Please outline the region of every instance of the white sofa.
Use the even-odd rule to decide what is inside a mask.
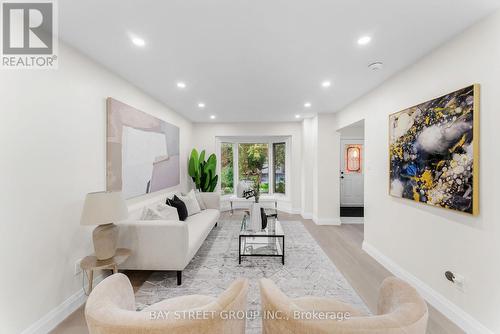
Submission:
[[[140,220],[142,213],[142,207],[130,212],[127,220],[118,223],[119,231],[118,247],[128,248],[132,250],[131,256],[118,268],[133,270],[168,270],[177,271],[177,282],[180,286],[182,279],[182,272],[194,256],[220,217],[220,195],[216,193],[200,193],[207,208],[199,213],[188,217],[185,221],[163,220],[154,220],[148,221]],[[165,203],[165,197],[160,202]]]

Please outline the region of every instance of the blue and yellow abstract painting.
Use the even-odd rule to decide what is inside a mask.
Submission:
[[[478,214],[478,181],[479,91],[479,84],[470,86],[391,115],[389,119],[390,189],[390,195],[453,210],[471,214]]]

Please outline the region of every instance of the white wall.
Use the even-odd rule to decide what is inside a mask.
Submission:
[[[305,118],[302,123],[302,148],[301,171],[301,215],[307,219],[312,219],[313,215],[313,198],[314,190],[313,171],[315,167],[315,160],[316,148],[314,140],[317,132],[317,122],[315,122],[313,118]]]
[[[304,119],[302,123],[302,162],[301,181],[303,193],[301,197],[302,207],[301,211],[303,218],[312,219],[317,225],[337,225],[341,224],[340,217],[339,172],[338,168],[339,164],[340,134],[333,129],[337,129],[337,117],[333,114],[319,114],[312,118]]]
[[[340,133],[341,139],[364,139],[364,121],[360,121],[348,126],[343,128],[338,131]]]
[[[291,164],[291,170],[286,171],[290,179],[291,189],[287,190],[287,197],[290,197],[290,205],[289,209],[292,211],[300,211],[301,205],[301,180],[300,176],[302,155],[302,132],[301,123],[297,122],[273,123],[195,123],[193,126],[193,146],[199,150],[205,149],[208,153],[216,153],[216,137],[224,136],[235,137],[240,136],[244,137],[257,136],[291,136],[291,154],[290,158]]]
[[[500,85],[500,13],[496,13],[465,32],[342,111],[337,115],[340,128],[365,118],[366,175],[365,180],[365,242],[397,265],[411,274],[494,332],[500,333],[500,289],[499,285],[500,269],[500,223],[498,207],[500,202],[498,168],[500,157],[497,144],[500,119],[499,99]],[[398,111],[466,86],[474,83],[481,83],[481,125],[480,214],[477,218],[404,200],[395,199],[388,195],[388,114]],[[460,292],[444,279],[444,273],[447,269],[466,276],[465,292]],[[471,332],[480,331],[482,327],[464,314],[462,319]]]
[[[314,119],[317,119],[316,143],[315,166],[313,174],[314,178],[313,183],[313,220],[316,224],[323,225],[340,225],[340,196],[339,189],[340,185],[339,180],[340,152],[340,134],[334,130],[338,127],[336,115],[332,114],[320,114]]]
[[[3,71],[0,75],[0,140],[2,144],[0,164],[0,239],[2,269],[0,297],[0,333],[19,333],[81,289],[83,277],[74,275],[74,262],[92,252],[91,235],[92,227],[81,227],[79,223],[84,196],[87,192],[105,190],[106,180],[106,98],[110,96],[180,127],[181,163],[181,188],[187,187],[186,172],[187,153],[190,149],[191,123],[123,80],[66,46],[60,44],[59,70],[19,70]]]

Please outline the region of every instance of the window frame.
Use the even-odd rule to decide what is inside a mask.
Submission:
[[[272,190],[273,194],[277,194],[286,195],[287,189],[287,184],[286,180],[288,172],[287,169],[287,157],[288,153],[287,150],[288,146],[286,141],[274,141],[271,145],[271,151],[273,151],[269,154],[271,155],[273,160],[272,161],[273,164],[272,169],[272,173],[269,178],[271,179],[272,177],[272,186],[273,186]],[[276,145],[281,145],[284,144],[285,146],[285,161],[284,165],[285,181],[285,191],[284,193],[278,192],[276,192],[276,174],[274,157],[275,155],[275,149]]]
[[[233,143],[233,193],[223,195],[221,192],[220,183],[218,184],[217,188],[223,199],[224,198],[236,195],[236,187],[240,180],[239,177],[239,144],[251,144],[260,143],[268,145],[269,185],[269,192],[265,194],[262,194],[263,197],[270,196],[280,199],[289,199],[291,192],[291,176],[292,172],[291,163],[291,136],[223,136],[218,136],[216,139],[216,154],[218,158],[217,169],[219,176],[222,168],[221,163],[221,153],[222,143]],[[274,159],[273,144],[276,143],[285,143],[285,193],[274,193]]]
[[[220,182],[219,181],[216,189],[218,188],[220,194],[223,196],[231,195],[235,193],[236,184],[234,183],[235,179],[234,174],[235,168],[234,143],[231,142],[221,141],[218,146],[217,160],[218,160],[217,172],[219,176]],[[232,193],[224,194],[222,192],[222,145],[224,145],[225,144],[231,144],[232,152],[233,158],[232,156],[233,174],[233,186],[232,184],[233,191]]]

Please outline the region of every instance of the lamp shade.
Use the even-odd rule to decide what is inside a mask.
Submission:
[[[81,220],[81,225],[101,225],[113,223],[128,218],[128,209],[121,192],[95,192],[87,194],[84,205]]]

